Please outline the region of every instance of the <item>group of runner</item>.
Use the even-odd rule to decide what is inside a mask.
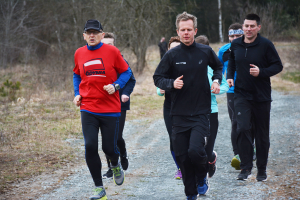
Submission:
[[[249,13],[245,18],[243,25],[236,23],[229,27],[229,43],[220,48],[218,57],[209,45],[209,39],[203,35],[196,37],[197,31],[197,18],[193,15],[184,12],[176,17],[177,36],[171,38],[169,42],[169,50],[161,56],[161,60],[153,76],[158,95],[165,96],[163,108],[163,115],[170,141],[170,151],[177,168],[174,179],[182,179],[187,199],[197,199],[197,195],[205,195],[209,189],[208,178],[212,177],[216,170],[217,152],[213,151],[218,129],[218,110],[216,95],[227,93],[228,113],[232,123],[231,138],[234,155],[231,164],[237,170],[241,170],[237,180],[246,180],[251,174],[255,154],[257,158],[257,181],[267,181],[266,169],[270,144],[269,137],[269,129],[271,97],[270,77],[280,72],[283,67],[277,52],[272,42],[263,37],[258,33],[261,27],[259,15]],[[104,33],[101,23],[97,20],[88,20],[85,25],[83,36],[86,41],[87,45],[78,49],[75,53],[74,59],[75,63],[73,79],[75,95],[74,104],[80,106],[82,127],[84,137],[86,162],[96,187],[95,192],[89,199],[108,199],[103,185],[101,170],[102,166],[98,151],[98,139],[99,127],[102,138],[102,149],[106,156],[109,169],[102,177],[108,178],[113,177],[114,182],[118,185],[122,185],[125,179],[124,171],[129,167],[125,142],[122,136],[126,116],[126,112],[129,108],[130,95],[135,85],[135,79],[129,66],[115,46],[115,39],[113,33]],[[160,46],[165,46],[163,38]]]

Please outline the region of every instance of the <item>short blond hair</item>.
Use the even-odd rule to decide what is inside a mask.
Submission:
[[[182,13],[177,15],[176,20],[176,29],[179,29],[179,25],[180,21],[186,21],[191,20],[193,21],[194,29],[198,28],[197,27],[197,17],[186,12],[184,12]]]

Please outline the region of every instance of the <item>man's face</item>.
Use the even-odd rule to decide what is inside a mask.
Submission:
[[[231,43],[234,39],[244,36],[243,35],[243,34],[233,34],[228,36]],[[234,29],[230,29],[229,31],[230,31]],[[237,29],[240,30],[242,29]]]
[[[114,46],[114,39],[112,38],[103,38],[101,41],[102,43]]]
[[[177,31],[178,36],[180,37],[180,41],[186,45],[188,46],[192,44],[194,41],[194,36],[196,35],[197,31],[197,29],[194,29],[194,25],[192,19],[185,21],[180,21],[179,23],[179,27]]]
[[[90,46],[95,46],[100,43],[105,33],[97,31],[98,30],[89,29],[91,30],[88,30],[84,33],[83,34],[84,39],[88,44]]]
[[[244,34],[246,39],[251,40],[252,40],[257,37],[257,35],[261,27],[261,25],[257,25],[257,24],[256,20],[249,20],[245,19],[243,26],[243,28]]]

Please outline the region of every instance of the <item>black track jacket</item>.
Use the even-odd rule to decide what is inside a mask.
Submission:
[[[222,77],[222,65],[218,58],[212,49],[208,46],[200,44],[194,42],[191,46],[187,46],[182,43],[178,46],[173,48],[166,53],[160,62],[153,76],[155,86],[167,91],[171,91],[171,115],[192,116],[202,114],[209,114],[211,111],[211,94],[210,87],[207,75],[207,66],[209,65],[214,71],[213,79],[219,79],[219,83],[221,83]],[[173,82],[182,75],[184,75],[182,79],[184,84],[182,89],[174,89]]]
[[[271,86],[270,77],[282,71],[283,67],[279,56],[272,42],[258,34],[258,35],[254,42],[248,44],[244,42],[244,36],[236,39],[232,41],[231,48],[231,52],[229,58],[228,70],[227,79],[233,79],[235,71],[237,72],[236,76],[235,85],[235,96],[240,97],[244,97],[248,100],[253,100],[259,102],[267,101],[271,101]],[[251,63],[259,67],[260,71],[258,77],[251,76],[250,74]]]

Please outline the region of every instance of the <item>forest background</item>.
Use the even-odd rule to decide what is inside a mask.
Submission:
[[[79,112],[71,102],[74,96],[72,80],[74,63],[73,56],[77,48],[85,45],[82,35],[85,22],[89,19],[98,19],[102,24],[105,32],[113,32],[116,36],[116,45],[129,63],[138,81],[132,100],[133,107],[130,119],[154,115],[161,116],[161,108],[156,108],[157,102],[161,103],[163,99],[157,99],[149,90],[143,90],[139,85],[146,76],[152,61],[149,61],[149,52],[158,51],[157,45],[161,37],[169,38],[176,35],[175,19],[177,14],[186,11],[197,16],[198,20],[198,35],[207,35],[216,53],[221,46],[228,42],[228,27],[231,23],[238,22],[242,23],[245,15],[249,13],[256,13],[262,18],[262,25],[261,34],[274,42],[284,63],[284,72],[278,77],[282,81],[300,82],[299,64],[300,20],[300,0],[237,0],[233,1],[221,0],[92,0],[0,0],[0,134],[0,193],[5,193],[11,189],[11,184],[48,171],[74,165],[78,162],[73,149],[66,144],[66,140],[73,137],[82,137]],[[286,91],[290,90],[281,83],[276,88]],[[283,82],[288,86],[295,87],[289,83]]]

